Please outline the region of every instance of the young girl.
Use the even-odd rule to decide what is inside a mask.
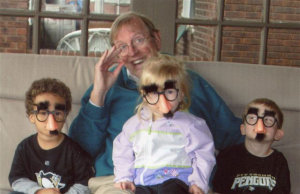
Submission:
[[[137,113],[124,124],[122,132],[115,138],[113,146],[113,158],[116,187],[123,189],[134,191],[137,193],[174,193],[178,194],[183,193],[207,193],[210,174],[215,163],[213,139],[209,129],[204,120],[189,113],[182,111],[188,108],[190,100],[189,89],[189,84],[185,67],[173,57],[161,55],[148,60],[145,64],[141,77],[139,88],[142,98],[142,102],[137,108]]]

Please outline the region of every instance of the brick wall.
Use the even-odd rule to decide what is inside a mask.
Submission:
[[[214,47],[215,27],[207,26],[186,26],[187,29],[180,40],[177,43],[175,50],[176,55],[180,58],[187,60],[200,60],[209,61],[213,60],[214,56]],[[216,19],[216,0],[195,0],[195,8],[193,17],[197,18],[206,19]],[[178,6],[179,4],[178,10],[182,10],[182,0],[178,0]],[[181,11],[178,11],[178,17],[181,17]]]
[[[28,19],[26,18],[16,17],[0,16],[0,52],[19,53],[26,53],[27,51],[28,43],[27,38],[28,40]],[[8,8],[15,8],[17,7],[21,9],[28,9],[28,0],[14,0],[8,1],[4,0],[0,0],[0,7]]]
[[[228,27],[224,26],[222,30],[222,40],[221,61],[234,62],[248,63],[252,63],[256,64],[259,63],[260,40],[261,28],[239,27]],[[262,21],[262,12],[263,6],[261,0],[225,0],[224,9],[224,20],[234,20],[257,21]]]
[[[270,29],[269,32],[268,44],[267,49],[267,59],[266,63],[269,64],[283,65],[296,66],[300,67],[300,35],[299,30],[276,29],[275,29]]]
[[[27,18],[13,17],[0,17],[0,52],[21,53],[26,53],[27,51],[27,44],[28,46],[27,39],[28,35]]]
[[[260,34],[261,29],[257,28],[235,27],[224,27],[223,29],[222,44],[221,57],[221,61],[237,62],[246,63],[252,63],[257,64],[259,61],[260,39]]]
[[[256,64],[259,63],[260,40],[261,28],[253,27],[233,27],[225,26],[222,30],[222,38],[221,61],[233,62],[252,63]],[[300,30],[294,29],[269,29],[268,34],[267,47],[266,64],[292,66],[296,66],[300,67],[300,34]],[[215,31],[213,27],[207,27],[194,27],[195,32],[188,31],[177,44],[176,49],[176,54],[185,60],[213,60],[215,39]],[[224,20],[229,20],[262,21],[263,0],[224,0]],[[270,14],[269,18],[271,22],[289,21],[297,22],[299,25],[300,17],[300,1],[280,0],[271,0]],[[202,0],[195,0],[196,6],[199,7],[195,12],[195,18],[215,18],[216,1]],[[180,6],[178,10],[179,15],[181,12],[182,8]],[[182,0],[179,0],[179,5],[182,6]]]
[[[263,2],[263,0],[225,0],[224,5],[224,19],[239,20],[261,20],[262,16]]]

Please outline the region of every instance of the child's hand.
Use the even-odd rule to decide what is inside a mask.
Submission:
[[[189,190],[189,193],[194,194],[204,194],[204,193],[198,186],[194,184],[194,185],[191,186]]]
[[[41,189],[34,193],[37,194],[60,194],[62,193],[58,190],[60,189],[54,188],[50,188],[46,189]]]
[[[134,186],[133,182],[125,181],[127,182],[121,182],[117,183],[116,182],[114,186],[122,190],[131,190],[133,193],[135,190],[135,184]]]

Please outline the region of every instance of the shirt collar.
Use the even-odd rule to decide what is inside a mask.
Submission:
[[[139,82],[139,78],[132,74],[130,72],[128,69],[126,69],[127,71],[128,78],[136,82],[137,84]]]

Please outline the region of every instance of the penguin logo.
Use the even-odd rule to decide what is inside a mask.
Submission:
[[[44,188],[56,188],[61,189],[65,187],[65,184],[60,182],[62,177],[54,173],[50,172],[44,173],[42,169],[39,173],[35,173],[35,174],[37,178],[38,184]]]

